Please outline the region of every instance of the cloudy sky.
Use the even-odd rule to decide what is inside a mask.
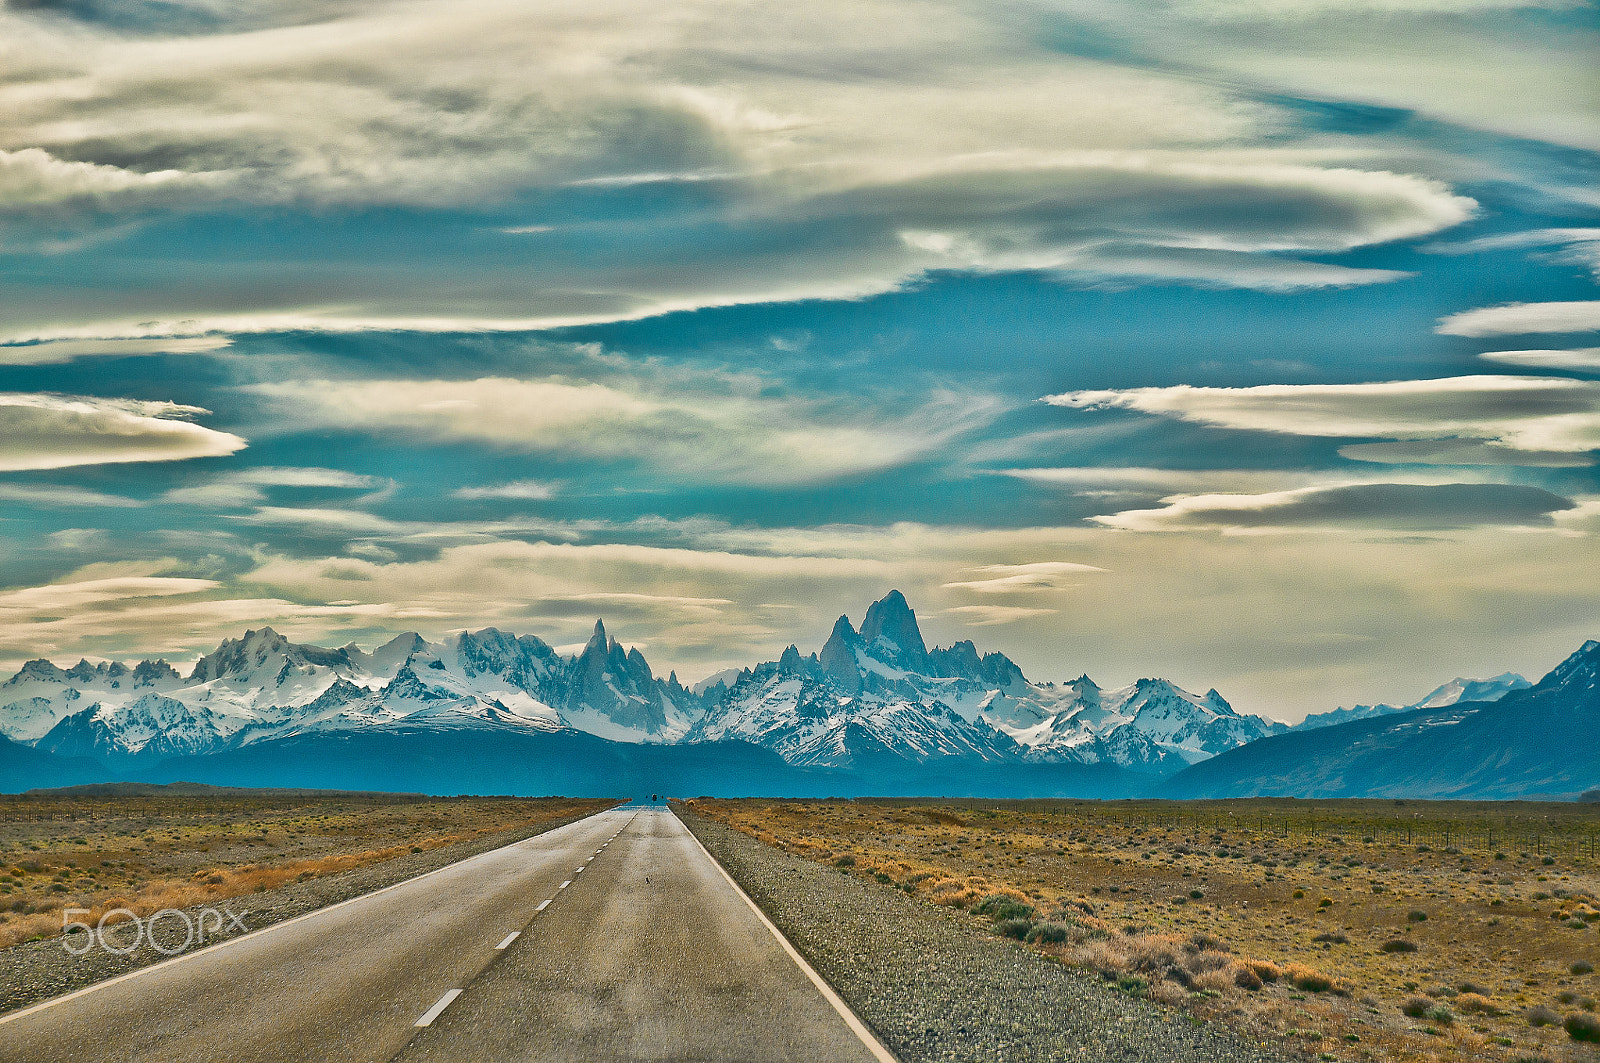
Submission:
[[[685,680],[823,641],[832,620],[899,586],[934,639],[1004,649],[1035,679],[1168,677],[1281,719],[1356,701],[1412,699],[1455,674],[1541,673],[1600,629],[1600,12],[1578,0],[829,0],[808,4],[681,0],[3,0],[0,4],[0,668],[33,657],[192,657],[250,625],[335,644],[493,625],[570,645],[596,618]]]

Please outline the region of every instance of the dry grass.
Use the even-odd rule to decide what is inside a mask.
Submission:
[[[1240,1027],[1247,1035],[1313,1058],[1458,1063],[1525,1058],[1596,1063],[1597,1049],[1568,1035],[1568,1016],[1593,1016],[1600,985],[1592,965],[1600,959],[1600,872],[1586,842],[1600,825],[1600,807],[1362,802],[1215,802],[1187,804],[1064,802],[796,802],[699,800],[695,808],[772,844],[943,906],[966,910],[974,920],[1061,960],[1099,973],[1110,985]],[[1064,929],[1030,934],[1014,918],[990,919],[994,896],[1034,907],[1036,924]],[[1529,1023],[1536,1007],[1559,1017],[1552,1023]],[[1391,940],[1413,951],[1383,951]]]
[[[90,924],[121,908],[143,917],[165,909],[201,905],[394,859],[400,856],[605,807],[611,802],[564,799],[459,798],[439,799],[381,795],[275,796],[50,797],[0,795],[0,947],[61,933],[65,909],[87,909]],[[127,920],[127,915],[114,914],[105,925]]]

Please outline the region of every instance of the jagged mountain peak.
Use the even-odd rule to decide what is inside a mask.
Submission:
[[[783,652],[778,661],[779,670],[788,674],[800,674],[804,669],[804,661],[796,645],[790,644]]]
[[[148,685],[162,681],[174,681],[181,680],[181,676],[175,668],[164,659],[140,661],[132,671],[132,677],[136,685]]]
[[[60,682],[66,680],[66,673],[48,659],[40,658],[25,662],[16,674],[6,681],[6,686],[17,685],[30,680]]]
[[[903,667],[916,667],[926,663],[927,649],[914,613],[903,594],[897,590],[891,590],[885,597],[869,606],[860,630],[860,636],[869,653]]]
[[[524,686],[536,676],[546,674],[558,668],[559,657],[548,644],[535,636],[515,634],[490,627],[474,632],[463,632],[443,648],[447,653],[453,649],[456,662],[468,678],[483,675],[501,676]]]
[[[863,644],[861,638],[846,616],[841,615],[836,622],[828,639],[819,655],[819,662],[824,670],[830,675],[848,692],[860,691],[861,677],[855,650]]]
[[[248,630],[240,639],[225,639],[216,650],[200,659],[188,678],[190,682],[203,683],[225,678],[246,680],[270,661],[280,656],[285,659],[284,663],[297,666],[350,667],[352,663],[346,651],[293,643],[269,626],[258,630]]]
[[[830,634],[829,642],[837,640],[841,642],[853,645],[861,640],[859,634],[846,615],[841,614],[835,622]]]

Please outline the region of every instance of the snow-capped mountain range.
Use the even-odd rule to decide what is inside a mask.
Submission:
[[[1284,727],[1261,717],[1237,714],[1215,690],[1200,698],[1160,679],[1147,679],[1120,690],[1103,691],[1086,676],[1064,685],[1030,682],[1016,664],[998,652],[980,656],[971,641],[929,651],[906,599],[897,590],[869,607],[859,631],[842,615],[820,652],[803,657],[793,645],[778,659],[722,680],[687,740],[742,739],[771,747],[792,763],[843,768],[889,755],[918,760],[949,756],[1041,762],[1111,763],[1143,771],[1168,772]]]
[[[1156,785],[1152,795],[1181,799],[1292,795],[1304,798],[1415,798],[1439,800],[1550,800],[1558,795],[1577,796],[1600,782],[1600,743],[1582,737],[1600,728],[1600,641],[1589,640],[1535,684],[1523,683],[1492,698],[1461,696],[1456,684],[1446,684],[1441,703],[1325,727],[1299,728],[1192,766]],[[1489,694],[1505,684],[1503,676],[1489,682]]]
[[[722,673],[690,690],[673,675],[660,680],[638,649],[625,649],[598,624],[582,652],[566,657],[533,635],[516,636],[490,628],[434,642],[406,633],[369,652],[353,645],[332,649],[296,644],[267,627],[224,642],[184,676],[164,661],[88,663],[62,669],[45,660],[31,661],[0,687],[0,735],[58,755],[91,757],[113,766],[225,750],[286,738],[372,730],[582,731],[616,742],[666,744],[742,740],[769,748],[795,766],[848,769],[890,762],[968,761],[985,763],[1108,764],[1162,775],[1281,730],[1285,725],[1235,711],[1215,689],[1200,697],[1159,678],[1107,691],[1085,676],[1064,684],[1031,682],[1003,653],[980,654],[969,640],[929,650],[904,595],[896,591],[870,606],[859,629],[842,615],[821,650],[804,656],[792,645],[775,661]]]
[[[0,687],[0,734],[57,754],[94,757],[109,762],[211,752],[268,740],[325,732],[394,728],[547,731],[574,728],[617,740],[669,742],[682,737],[702,711],[701,701],[671,678],[658,681],[638,650],[625,650],[598,625],[581,654],[563,657],[538,637],[511,635],[491,628],[432,643],[415,634],[402,635],[369,653],[353,645],[335,649],[296,644],[268,627],[224,642],[184,677],[164,661],[144,662],[131,669],[120,663],[80,663],[65,671],[44,660],[31,661]]]
[[[1308,730],[1420,709],[1442,708],[1465,702],[1495,702],[1515,691],[1530,688],[1533,684],[1520,674],[1507,672],[1489,679],[1475,680],[1458,677],[1436,688],[1419,701],[1401,707],[1385,704],[1360,705],[1309,715],[1293,729]]]

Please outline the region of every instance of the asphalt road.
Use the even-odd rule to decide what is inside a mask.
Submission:
[[[890,1057],[864,1042],[841,1012],[669,810],[624,806],[405,882],[0,1018],[0,1061],[35,1063],[122,1061],[261,1063],[371,1061],[693,1061],[881,1063]]]

